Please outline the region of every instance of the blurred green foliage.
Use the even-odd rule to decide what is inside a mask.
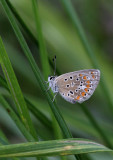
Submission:
[[[60,72],[60,74],[77,70],[84,69],[88,69],[93,68],[92,62],[89,57],[88,57],[79,37],[72,23],[61,5],[60,1],[44,0],[40,0],[38,3],[39,10],[43,33],[44,36],[49,59],[51,59],[51,61],[55,54],[57,57],[57,68]],[[74,7],[76,10],[86,34],[89,44],[94,52],[105,81],[106,85],[108,89],[110,98],[113,103],[113,84],[112,86],[113,78],[113,44],[112,46],[113,40],[113,12],[112,8],[113,4],[113,1],[81,0],[73,0],[72,2]],[[35,77],[28,63],[26,58],[23,53],[12,28],[9,23],[1,5],[0,6],[0,35],[3,39],[6,49],[12,64],[20,86],[23,92],[38,109],[43,113],[51,120],[50,110],[45,98],[44,93],[41,91],[39,86],[37,85]],[[92,125],[81,109],[78,104],[73,105],[69,103],[64,100],[59,96],[57,96],[57,102],[60,109],[74,137],[79,137],[91,139],[96,141],[103,144],[101,137]],[[100,125],[113,144],[113,127],[112,123],[113,119],[113,114],[111,111],[100,85],[99,85],[94,94],[86,103],[88,109],[92,114]],[[22,135],[10,118],[6,112],[0,106],[0,128],[5,134],[11,143],[15,143],[25,141],[24,137]],[[20,16],[32,32],[36,39],[38,38],[36,31],[34,16],[32,10],[31,1],[19,0],[11,0],[11,2],[18,12]],[[36,129],[38,127],[37,131],[39,136],[43,139],[47,140],[55,138],[53,133],[37,119],[31,114]],[[22,27],[20,27],[30,48],[37,63],[41,70],[42,70],[41,66],[39,49],[33,41]],[[91,154],[92,159],[97,160],[97,159],[102,160],[112,160],[113,156],[107,153],[99,153],[97,154]],[[14,106],[13,102],[10,99],[9,94],[1,85],[0,89],[0,93],[6,96],[9,103]],[[51,69],[51,75],[53,75],[53,69]],[[1,70],[1,75],[3,75]]]

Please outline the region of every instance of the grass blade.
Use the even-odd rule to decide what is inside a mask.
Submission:
[[[49,63],[48,62],[47,50],[46,49],[44,40],[42,32],[41,27],[40,19],[38,10],[37,5],[38,4],[36,0],[31,0],[32,2],[32,6],[34,14],[36,26],[37,35],[39,43],[40,49],[40,54],[42,67],[44,75],[44,78],[47,79],[48,77],[48,75],[50,75]]]
[[[98,124],[96,120],[92,115],[88,109],[87,109],[85,104],[81,104],[80,106],[85,114],[88,118],[89,120],[92,124],[96,130],[100,135],[103,141],[108,147],[113,148],[112,144],[109,139],[107,135],[106,136],[106,132],[105,134],[104,132],[101,128],[99,124]]]
[[[36,140],[37,138],[37,136],[34,129],[30,116],[28,112],[28,110],[26,104],[24,100],[24,98],[18,83],[14,72],[9,59],[4,47],[1,37],[0,39],[0,63],[2,67],[6,80],[12,96],[15,103],[20,116],[24,124],[27,129],[32,135]]]
[[[62,116],[55,102],[53,104],[52,100],[53,98],[51,94],[49,93],[51,92],[47,92],[47,87],[44,80],[38,67],[28,47],[20,30],[18,27],[16,22],[6,2],[7,1],[1,0],[2,5],[4,9],[5,10],[8,17],[15,32],[23,50],[25,54],[28,59],[29,62],[36,77],[37,81],[38,81],[41,88],[43,92],[46,96],[49,104],[61,128],[65,137],[69,138],[72,137],[72,136]]]
[[[99,64],[95,55],[91,48],[89,43],[86,37],[84,30],[82,26],[75,10],[72,5],[71,1],[69,0],[70,1],[66,0],[60,0],[62,3],[64,7],[66,12],[71,20],[77,32],[84,47],[88,56],[90,59],[92,63],[94,68],[99,68],[97,69],[101,68],[99,66]],[[104,77],[100,76],[102,77],[101,80],[101,87],[105,96],[105,98],[107,101],[112,112],[113,115],[113,103],[110,97],[108,89],[104,79]]]
[[[28,141],[34,141],[34,138],[32,136],[25,127],[16,114],[7,102],[1,94],[0,96],[0,103],[5,109],[7,113],[8,111],[8,113],[17,126],[24,136]]]
[[[50,141],[36,142],[32,142],[17,144],[4,146],[0,146],[0,157],[25,157],[23,156],[30,157],[28,156],[32,157],[35,156],[39,157],[44,156],[51,156],[62,155],[60,156],[67,155],[77,154],[90,153],[98,152],[113,151],[100,144],[93,142],[89,140],[81,139],[68,139],[66,140],[56,140]]]
[[[9,145],[9,143],[3,132],[0,130],[0,145]],[[13,158],[10,160],[22,160],[19,158]],[[5,159],[4,158],[4,160],[5,160]]]

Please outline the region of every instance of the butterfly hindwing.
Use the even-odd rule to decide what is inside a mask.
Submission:
[[[95,90],[99,82],[100,78],[100,71],[95,69],[90,69],[88,70],[83,70],[67,73],[57,77],[56,80],[55,80],[58,87],[58,90],[61,96],[66,100],[72,103],[76,103],[77,102],[81,103],[86,100],[89,99]]]

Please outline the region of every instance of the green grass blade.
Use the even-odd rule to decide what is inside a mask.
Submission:
[[[37,139],[37,138],[34,127],[33,126],[28,110],[25,102],[24,99],[23,95],[20,88],[14,72],[11,64],[7,54],[6,52],[1,38],[0,39],[0,63],[2,67],[6,80],[12,96],[17,108],[19,114],[24,124],[27,129],[32,135],[33,137]]]
[[[25,23],[22,18],[21,18],[16,10],[10,2],[11,1],[7,1],[7,3],[12,12],[22,27],[24,31],[25,31],[28,36],[29,34],[29,36],[33,42],[34,43],[35,43],[38,48],[39,46],[38,40],[34,37],[34,36]]]
[[[50,72],[48,60],[47,52],[43,36],[41,26],[39,12],[37,6],[38,4],[36,0],[31,0],[32,4],[33,11],[35,19],[36,28],[38,40],[39,42],[40,54],[42,67],[44,75],[44,77],[47,81],[48,75],[50,75]]]
[[[38,110],[36,106],[31,103],[27,98],[25,98],[26,102],[27,105],[29,109],[33,114],[33,115],[37,116],[35,117],[39,119],[37,120],[41,120],[39,121],[42,122],[46,127],[52,131],[52,123],[42,112]]]
[[[39,157],[44,156],[51,156],[62,155],[60,156],[76,154],[91,153],[98,152],[113,151],[100,144],[93,142],[89,140],[81,139],[67,139],[65,140],[56,140],[50,141],[36,142],[32,142],[17,144],[4,146],[0,146],[0,157],[26,157],[24,156],[29,157],[29,156],[31,157],[35,156]]]
[[[34,141],[34,138],[32,136],[25,127],[16,114],[11,107],[7,102],[1,94],[0,97],[0,104],[4,107],[6,111],[15,123],[24,136],[28,141]]]
[[[69,138],[73,137],[72,136],[62,116],[55,102],[53,104],[52,100],[53,98],[51,94],[49,93],[51,92],[47,92],[47,87],[44,80],[38,67],[28,47],[20,30],[19,27],[18,27],[16,22],[6,2],[7,1],[1,0],[2,5],[10,21],[13,28],[18,39],[25,54],[28,59],[29,62],[31,66],[37,80],[43,92],[46,96],[49,104],[61,128],[65,137]]]
[[[32,104],[28,98],[24,97],[24,98],[26,102],[27,106],[29,109],[33,114],[33,116],[34,114],[39,121],[40,119],[41,124],[42,123],[47,127],[52,130],[52,122],[40,111],[38,109],[35,105]],[[0,85],[6,89],[8,92],[9,90],[9,89],[6,82],[4,78],[0,75]]]
[[[91,48],[89,43],[86,37],[84,30],[82,26],[75,10],[70,0],[69,1],[67,0],[60,0],[62,3],[64,7],[66,12],[70,18],[77,32],[84,47],[86,51],[86,52],[92,63],[94,68],[99,68],[97,69],[101,68],[99,66],[99,64],[95,55]],[[107,86],[105,82],[104,77],[102,77],[102,72],[101,75],[101,87],[108,103],[113,115],[113,101],[111,99],[109,94],[110,94],[108,90]]]
[[[106,134],[101,128],[99,124],[98,124],[96,120],[92,115],[88,109],[87,109],[85,104],[81,104],[80,106],[84,112],[86,116],[87,116],[89,120],[92,124],[96,130],[100,135],[103,141],[108,147],[113,148],[113,146],[111,142],[110,141],[110,140]]]
[[[7,1],[7,3],[13,14],[18,22],[21,26],[25,32],[30,38],[33,43],[39,48],[39,45],[38,41],[29,29],[23,20],[19,15],[17,11],[9,1]],[[49,58],[49,62],[52,68],[54,69],[54,65],[52,60],[48,57]],[[59,76],[60,74],[57,68],[56,67],[56,72]]]
[[[0,130],[0,145],[9,145],[9,143],[3,132]],[[19,158],[12,158],[12,160],[22,160]],[[5,159],[4,158],[4,160],[5,160]]]

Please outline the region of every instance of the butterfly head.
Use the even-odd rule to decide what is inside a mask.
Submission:
[[[49,87],[53,90],[54,94],[56,92],[58,92],[55,80],[57,76],[48,76]]]
[[[56,76],[48,76],[48,81],[49,83],[55,80]]]

